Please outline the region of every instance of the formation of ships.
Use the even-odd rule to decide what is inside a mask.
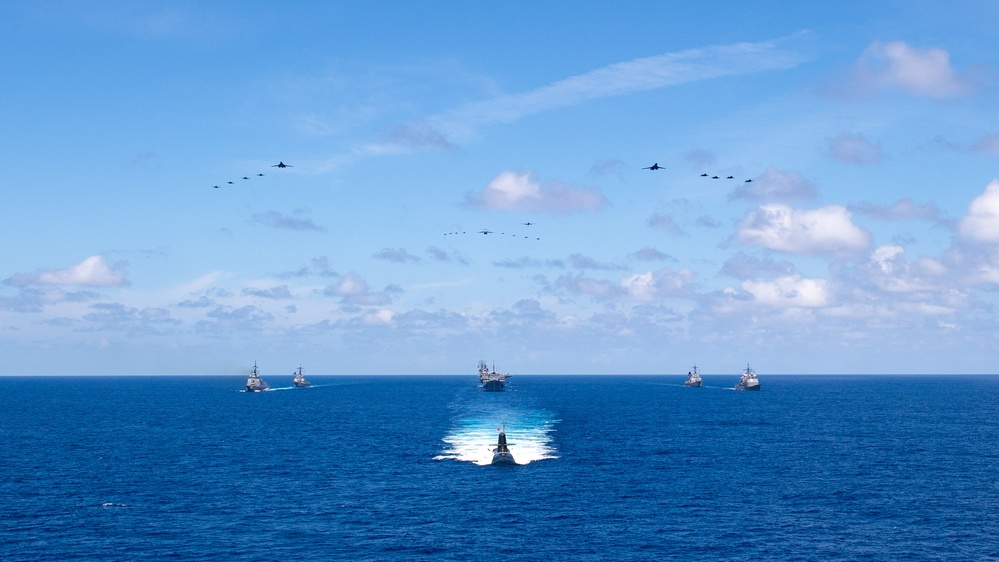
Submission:
[[[491,369],[484,360],[480,360],[478,366],[478,378],[483,390],[491,392],[503,391],[506,385],[506,381],[511,375],[507,373],[500,373],[495,370],[495,364]],[[760,384],[755,371],[747,364],[746,368],[734,390],[755,391],[760,390]],[[246,392],[261,392],[270,389],[269,384],[261,378],[255,361],[245,387]],[[687,374],[684,385],[688,387],[702,387],[702,379],[695,364]],[[305,388],[313,386],[304,376],[301,365],[297,370],[292,373],[293,378],[292,385],[297,388]],[[505,434],[502,439],[505,448]]]
[[[270,389],[270,385],[262,379],[259,373],[258,368],[255,362],[247,381],[245,388],[246,392],[262,392]],[[304,376],[301,365],[297,370],[292,373],[293,378],[292,385],[297,388],[305,388],[313,386]]]

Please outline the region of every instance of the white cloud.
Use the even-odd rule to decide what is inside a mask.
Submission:
[[[862,135],[854,133],[844,133],[829,141],[829,152],[838,161],[845,163],[861,165],[878,164],[884,160],[884,155],[879,146],[872,143]]]
[[[118,287],[128,285],[124,269],[128,262],[121,262],[109,265],[103,256],[96,255],[87,258],[80,262],[63,269],[55,270],[48,270],[40,269],[34,275],[18,274],[6,279],[5,283],[18,286],[41,285],[57,285]]]
[[[887,43],[875,42],[866,49],[855,66],[852,86],[855,93],[863,95],[882,90],[897,90],[918,96],[923,96],[941,100],[955,97],[967,93],[972,89],[970,80],[954,71],[950,64],[949,53],[945,50],[938,48],[917,49],[904,42],[897,41]]]
[[[911,263],[905,259],[903,247],[895,245],[884,245],[877,248],[872,252],[867,266],[869,279],[878,287],[884,291],[892,293],[907,293],[939,290],[948,286],[946,275],[949,271],[940,261],[930,258],[923,258]]]
[[[827,280],[805,278],[796,275],[782,277],[771,280],[749,280],[742,282],[742,288],[747,292],[753,295],[754,300],[762,305],[779,308],[818,308],[830,306],[831,298]]]
[[[966,239],[976,242],[991,244],[999,244],[999,179],[993,179],[986,187],[984,192],[970,203],[967,215],[959,221],[958,227],[960,235]]]
[[[745,182],[731,192],[728,197],[731,200],[740,199],[752,201],[803,200],[811,200],[817,198],[817,190],[814,185],[803,178],[800,173],[792,171],[782,171],[770,166],[766,171],[751,182]]]
[[[455,144],[476,136],[478,128],[493,124],[515,122],[525,117],[553,110],[580,105],[590,101],[703,80],[794,67],[804,60],[803,56],[784,47],[806,34],[798,33],[788,37],[756,43],[741,43],[692,49],[640,58],[608,65],[576,76],[572,76],[526,92],[502,95],[493,98],[461,105],[455,108],[401,127],[382,145],[367,145],[362,151],[371,154],[392,153],[427,147],[453,149]]]
[[[607,200],[597,189],[571,187],[559,182],[550,182],[543,185],[534,180],[530,173],[519,173],[506,171],[501,173],[495,178],[479,193],[466,195],[468,204],[489,209],[528,212],[543,212],[555,214],[565,214],[581,211],[589,211],[598,210],[606,206]]]
[[[871,234],[852,223],[850,213],[844,206],[832,205],[813,210],[796,210],[784,204],[768,204],[760,207],[749,214],[741,223],[735,236],[741,242],[793,254],[846,256],[855,254],[869,247],[872,241]]]

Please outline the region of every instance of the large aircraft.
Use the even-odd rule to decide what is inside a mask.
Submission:
[[[658,163],[655,163],[651,166],[642,168],[642,169],[655,170],[661,169],[663,167],[658,166]]]
[[[285,168],[290,167],[294,167],[291,165],[287,165],[282,162],[284,161],[280,161],[279,164],[273,165],[271,167]]]

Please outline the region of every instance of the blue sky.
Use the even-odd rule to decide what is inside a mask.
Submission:
[[[11,2],[0,5],[0,124],[0,189],[0,374],[238,374],[257,361],[265,375],[303,367],[314,374],[471,374],[480,358],[517,373],[685,373],[695,362],[704,373],[739,373],[748,361],[761,373],[996,373],[999,326],[999,2],[760,2],[732,7],[729,2],[607,3],[355,2]]]

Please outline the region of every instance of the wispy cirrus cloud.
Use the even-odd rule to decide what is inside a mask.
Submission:
[[[464,104],[436,115],[414,121],[396,128],[383,144],[368,144],[357,152],[371,154],[388,153],[417,148],[453,149],[456,145],[475,136],[481,127],[495,124],[512,123],[529,116],[545,112],[579,105],[595,100],[653,90],[697,81],[794,67],[806,60],[804,55],[793,49],[794,43],[807,33],[801,32],[790,36],[762,42],[711,46],[639,58],[602,67],[525,92],[502,95],[489,99]]]

